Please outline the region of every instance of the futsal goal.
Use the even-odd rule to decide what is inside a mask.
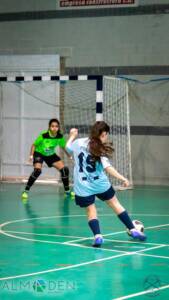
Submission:
[[[16,178],[26,180],[33,168],[26,163],[31,144],[41,131],[47,129],[48,121],[51,118],[56,117],[60,120],[63,131],[67,138],[70,128],[77,127],[79,131],[79,137],[83,137],[88,135],[92,124],[97,120],[105,120],[111,127],[110,138],[113,142],[115,150],[112,162],[115,168],[132,182],[131,161],[130,132],[128,93],[128,87],[125,80],[110,77],[94,76],[39,76],[26,78],[24,77],[13,77],[13,79],[6,77],[0,77],[1,100],[1,113],[0,117],[1,133],[1,151],[0,164],[1,181],[10,178]],[[54,170],[49,170],[45,165],[41,178],[46,182],[51,182],[58,183],[59,177]],[[62,153],[65,164],[70,168],[71,179],[73,171],[73,165],[66,155]],[[6,138],[8,133],[8,128],[13,128],[13,133],[10,137],[10,141]],[[121,183],[113,179],[113,184],[118,187],[121,187]],[[16,145],[12,150],[11,145]]]

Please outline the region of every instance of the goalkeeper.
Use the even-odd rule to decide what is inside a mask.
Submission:
[[[53,167],[57,169],[60,173],[64,188],[65,193],[65,197],[73,197],[73,192],[70,191],[69,184],[69,171],[68,167],[64,166],[64,164],[60,157],[55,153],[55,148],[59,146],[63,149],[68,156],[71,157],[65,150],[66,141],[63,135],[60,131],[60,122],[56,119],[51,119],[49,122],[49,126],[47,131],[43,131],[37,138],[31,146],[29,162],[33,161],[34,169],[30,176],[26,185],[25,189],[22,194],[22,199],[28,199],[28,193],[30,189],[34,183],[40,175],[42,171],[42,165],[44,161],[49,167]]]
[[[73,153],[75,162],[74,173],[74,187],[76,204],[86,209],[88,220],[88,224],[94,236],[93,247],[100,247],[103,242],[95,204],[95,195],[101,200],[106,202],[109,207],[113,209],[118,216],[120,220],[129,230],[132,237],[139,240],[145,240],[146,236],[135,228],[130,217],[115,195],[115,191],[111,185],[106,173],[117,178],[123,182],[124,186],[129,186],[129,181],[112,167],[108,158],[112,155],[113,149],[108,141],[108,134],[110,130],[109,126],[103,121],[99,121],[92,126],[89,138],[84,138],[76,139],[78,132],[75,128],[70,130],[70,135],[66,147],[67,151],[72,154]]]

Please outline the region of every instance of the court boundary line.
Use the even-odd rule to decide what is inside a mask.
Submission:
[[[55,268],[47,270],[31,273],[23,274],[12,276],[11,276],[0,278],[0,281],[8,280],[13,279],[26,277],[40,275],[38,274],[43,274],[55,272],[64,270],[77,268],[83,266],[95,263],[102,261],[105,261],[110,260],[114,258],[130,255],[130,254],[123,253],[123,254],[116,255],[114,256],[110,256],[102,259],[94,260],[82,263],[69,266],[59,268]]]
[[[116,241],[120,243],[125,243],[134,244],[138,244],[139,243],[140,245],[140,241],[131,241],[133,240],[126,241],[120,240],[116,239],[118,240],[114,239],[106,239],[108,238],[104,239],[104,240],[116,242]],[[155,245],[153,246],[158,245],[169,246],[169,244],[157,243],[153,243],[145,242],[142,244],[147,245]]]
[[[68,242],[62,242],[48,241],[44,240],[28,239],[24,237],[12,235],[7,233],[8,232],[2,231],[2,234],[6,235],[13,238],[20,239],[28,241],[32,241],[44,243],[55,244],[66,245],[70,246],[74,246],[82,248],[88,248],[93,249],[93,247],[91,246],[87,246],[79,244],[72,243]],[[117,250],[105,248],[101,247],[100,250],[104,251],[119,252],[128,254],[133,253],[137,253],[138,251],[140,252],[144,251],[148,251],[154,249],[165,247],[167,246],[162,244],[156,244],[158,245],[148,248],[145,247],[145,248],[141,250],[129,252],[130,251]],[[147,243],[145,243],[141,245],[145,245]],[[137,244],[139,243],[140,244],[138,241]],[[89,239],[91,239],[90,237]],[[127,244],[127,241],[126,242]]]
[[[80,245],[82,244],[70,243],[69,245],[69,242],[66,242],[62,245],[67,245],[81,248],[92,249],[97,249],[95,248],[91,245],[92,246]],[[124,253],[128,255],[131,253],[133,253],[128,251],[118,250],[110,249],[101,247],[101,248],[98,249],[100,250],[112,252]]]
[[[32,242],[36,242],[52,244],[57,244],[62,245],[73,246],[75,245],[67,242],[59,242],[43,240],[33,239],[29,239],[21,236],[17,236],[9,234],[6,232],[0,229],[0,233],[1,233],[6,236],[13,238],[27,241]],[[120,250],[116,250],[103,248],[99,248],[99,250],[115,252],[116,252],[120,253],[119,252],[127,254],[129,254],[131,253],[126,251]],[[90,246],[85,246],[78,244],[77,244],[79,247],[88,248],[94,249],[94,247]]]
[[[156,258],[169,259],[169,256],[164,256],[160,255],[150,254],[144,253],[146,254],[142,253],[138,253],[138,255],[143,256],[153,257]],[[136,254],[137,254],[137,253],[136,252]]]
[[[2,229],[4,226],[18,222],[21,222],[33,219],[55,218],[62,217],[64,216],[51,216],[49,217],[42,217],[25,219],[10,221],[0,224],[0,233],[1,233],[10,237],[12,237],[18,239],[22,239],[24,240],[41,242],[55,244],[67,244],[81,241],[93,239],[93,237],[84,237],[82,238],[77,236],[77,239],[72,241],[68,241],[61,243],[62,242],[49,241],[32,239],[28,239],[24,237],[17,236],[8,234],[8,232],[12,232],[10,231],[2,230]],[[169,224],[162,224],[160,225],[150,226],[146,227],[146,229],[150,229],[154,228],[163,227],[169,226]],[[123,231],[116,232],[105,234],[104,233],[103,237],[111,235],[116,235],[127,232],[123,230]],[[145,243],[147,242],[143,243],[146,244],[157,245],[162,246],[160,245],[169,246],[166,244],[147,243]],[[64,217],[71,217],[75,216],[78,217],[83,215],[67,215]],[[126,242],[127,243],[138,243],[140,242],[132,241],[127,241]],[[32,234],[30,233],[22,232],[24,233],[22,234]],[[34,234],[37,235],[44,235],[42,234]],[[104,239],[106,240],[110,240],[111,242],[111,239]],[[63,236],[66,237],[70,237],[68,236]],[[58,236],[60,235],[56,235],[54,236]],[[122,241],[123,242],[125,242],[126,241]],[[50,236],[49,234],[48,236]],[[113,239],[112,241],[114,241]]]
[[[2,230],[3,229],[0,229],[0,233],[3,235],[13,238],[27,241],[44,243],[53,244],[63,244],[62,242],[52,241],[43,240],[33,239],[29,239],[25,237],[13,235],[8,233],[7,232]]]
[[[154,247],[143,250],[139,250],[135,252],[123,252],[123,253],[108,257],[96,260],[94,260],[82,263],[69,266],[61,268],[56,268],[42,271],[31,273],[23,274],[12,276],[11,276],[0,278],[0,281],[8,280],[13,279],[26,277],[40,275],[38,274],[43,274],[60,271],[63,270],[72,269],[83,266],[102,261],[105,261],[117,258],[117,257],[130,256],[134,255],[140,252],[146,251],[146,250],[148,251],[152,249],[154,249]],[[116,251],[119,252],[121,251]],[[92,249],[94,249],[93,247]],[[159,249],[159,246],[158,247]]]
[[[67,238],[72,237],[68,235],[46,234],[36,233],[34,233],[21,231],[3,230],[0,229],[0,233],[4,232],[8,234],[13,233],[27,235],[47,236],[56,237],[63,237]],[[117,242],[121,243],[132,244],[140,244],[140,241],[130,241],[111,239],[104,238],[105,241]],[[90,240],[94,238],[92,237],[84,237],[72,236],[73,237],[77,238],[74,240],[63,242],[61,242],[63,244],[68,243],[72,243],[85,240]],[[169,246],[169,244],[154,243],[144,242],[143,245],[152,245],[156,246],[157,245],[161,246],[161,245],[165,246]],[[114,235],[120,233],[125,233],[125,231],[122,231],[114,233]],[[52,243],[60,243],[60,242],[48,241],[45,242]],[[25,237],[19,236],[18,237],[24,238]],[[38,241],[42,241],[40,240],[35,240]],[[103,235],[103,237],[105,236],[107,235]],[[29,239],[27,240],[32,240],[30,239]],[[113,236],[113,233],[112,234]],[[12,235],[11,236],[12,238]]]
[[[135,254],[139,255],[139,252],[143,252],[159,248],[166,247],[166,246],[161,244],[155,247],[152,247],[136,251],[130,252],[126,252],[118,250],[108,249],[108,252],[109,251],[121,253],[116,255],[96,260],[86,262],[69,266],[61,268],[56,268],[32,273],[24,274],[17,275],[0,278],[0,281],[12,279],[16,278],[20,278],[32,276],[35,276],[39,274],[44,274],[63,270],[76,268],[82,266],[88,265],[89,264],[96,263],[101,261],[105,261],[117,258],[118,257],[135,255]],[[2,230],[3,227],[12,223],[21,222],[33,219],[43,219],[56,218],[63,217],[61,216],[52,216],[50,217],[41,217],[35,218],[10,221],[0,224],[0,233],[1,233],[10,237],[31,241],[31,240],[26,238],[17,236],[13,236],[9,234]],[[74,245],[69,242],[69,241],[65,243],[57,242],[53,242],[51,241],[49,242],[53,244],[60,244],[64,245],[65,244],[71,246],[75,246],[75,244]],[[169,224],[162,224],[154,227],[160,227],[168,226]],[[66,215],[68,216],[62,216],[64,217],[76,217],[80,215]],[[39,241],[37,242],[45,242],[49,243],[48,241],[37,240]],[[92,247],[88,247],[84,246],[84,248],[89,248],[96,249],[91,246]],[[104,236],[111,235],[113,235],[113,233],[109,234],[105,234]],[[116,234],[123,233],[126,231],[121,231],[123,232],[115,233]],[[99,248],[104,251],[107,250],[107,249]],[[81,247],[83,246],[78,244],[76,246]],[[151,226],[151,228],[155,228],[153,227]],[[86,238],[89,239],[91,238]]]
[[[113,300],[123,300],[132,298],[146,294],[156,292],[160,290],[166,289],[169,288],[169,285],[167,285],[157,288],[152,288],[152,290],[144,291],[128,295],[116,298],[111,299]]]
[[[104,248],[100,247],[102,248],[99,248],[99,249],[111,251],[113,251],[125,253],[129,255],[131,254],[132,255],[139,253],[138,254],[141,252],[148,251],[164,247],[167,247],[164,245],[159,245],[155,247],[146,248],[136,251],[130,251],[116,250]],[[70,244],[65,242],[66,246],[68,244],[76,247],[85,248],[92,248],[93,250],[93,247],[91,246],[87,246],[79,244],[74,244],[76,243]]]
[[[11,231],[2,230],[3,227],[8,225],[11,224],[18,222],[22,222],[34,219],[42,219],[51,218],[68,217],[72,217],[77,216],[75,217],[84,216],[86,215],[66,215],[64,216],[54,216],[44,217],[30,218],[17,220],[4,222],[5,223],[0,224],[0,233],[3,234],[19,239],[24,239],[30,241],[31,239],[27,239],[23,237],[15,236],[13,236],[7,233]],[[62,243],[63,244],[71,243],[80,241],[92,239],[92,237],[87,237],[79,238],[78,235],[76,240],[67,241]],[[165,227],[169,226],[168,222],[167,224],[156,225],[154,226],[149,226],[144,229],[147,229],[158,228]],[[125,233],[124,229],[123,231],[116,232],[105,234],[104,233],[103,237],[111,235],[117,235],[123,233]],[[49,243],[53,244],[57,244],[60,242],[45,241],[32,239],[32,242],[33,241],[37,241]],[[155,244],[158,245],[164,245],[162,244]],[[25,234],[30,234],[28,233],[22,233]],[[39,235],[41,234],[37,234],[35,235]],[[57,236],[56,234],[55,236]],[[153,242],[152,244],[154,244]]]
[[[123,253],[108,257],[96,260],[94,260],[82,263],[69,266],[61,268],[56,268],[42,271],[31,273],[17,275],[0,278],[0,281],[8,280],[13,279],[26,277],[39,275],[40,274],[44,274],[53,272],[57,272],[63,270],[72,269],[83,266],[102,261],[105,261],[117,258],[117,257],[130,256],[137,254],[137,253],[151,250],[158,247],[152,247],[150,250],[150,248],[142,250],[140,250],[133,252],[124,252]],[[116,252],[121,252],[123,251],[117,251],[116,249]],[[92,247],[91,247],[92,249],[96,249]],[[89,248],[90,247],[85,247],[85,248]],[[159,245],[158,248],[160,247]],[[161,247],[163,247],[162,245]]]
[[[80,215],[74,214],[76,215],[58,215],[52,216],[36,217],[32,218],[18,219],[7,221],[1,224],[0,225],[0,229],[1,227],[1,226],[5,226],[12,223],[21,222],[32,220],[43,219],[62,218],[75,217],[86,217],[86,215]],[[169,215],[169,214],[160,215],[158,214],[144,214],[130,213],[130,215],[147,216],[147,217],[151,216],[158,217],[162,217],[160,216],[165,217],[165,216],[168,217]],[[107,217],[106,216],[116,217],[116,215],[112,214],[98,214],[99,217],[105,217],[103,216]]]
[[[76,238],[76,237],[80,239],[84,237],[76,236],[66,235],[50,234],[36,233],[26,232],[20,231],[22,232],[18,231],[6,230],[3,232],[12,233],[22,234],[31,235],[44,236],[59,237],[69,237],[67,238],[71,237],[74,238],[72,237]]]
[[[164,227],[169,226],[169,224],[160,224],[162,225],[149,226],[145,228],[146,230],[149,229]],[[123,231],[115,232],[101,235],[104,236],[102,237],[113,235],[113,236],[116,235],[121,234],[126,232],[124,229]],[[79,240],[76,240],[78,239],[71,241],[68,242],[72,243],[70,242],[75,242]],[[82,238],[84,239],[80,239],[82,240],[89,239],[87,238]],[[155,244],[158,245],[162,245],[160,244]]]

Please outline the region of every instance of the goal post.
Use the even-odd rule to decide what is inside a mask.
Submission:
[[[132,178],[131,155],[130,128],[130,116],[129,107],[128,86],[127,81],[123,79],[113,77],[105,76],[103,80],[103,117],[104,121],[110,125],[110,138],[113,142],[113,145],[115,150],[113,156],[112,163],[114,167],[130,181],[132,188],[133,182]],[[112,178],[112,182],[114,186],[118,189],[123,189],[119,180]]]

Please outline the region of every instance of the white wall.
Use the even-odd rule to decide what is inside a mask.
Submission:
[[[67,49],[70,55],[67,59],[67,67],[74,67],[111,66],[168,65],[169,57],[168,58],[169,38],[168,32],[169,20],[168,15],[160,15],[156,16],[150,15],[132,16],[110,17],[62,19],[12,22],[6,22],[0,23],[0,38],[1,42],[0,49],[0,53],[41,53],[56,53]]]
[[[1,0],[0,3],[0,12],[4,13],[9,12],[17,12],[28,11],[53,10],[57,9],[58,4],[58,0],[28,0],[30,1],[24,0]],[[139,5],[162,4],[169,4],[169,1],[167,0],[139,0]]]

